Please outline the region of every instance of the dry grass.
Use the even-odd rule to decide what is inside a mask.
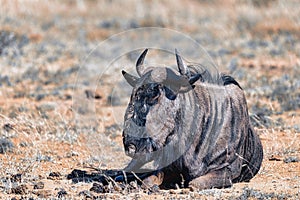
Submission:
[[[169,0],[159,1],[151,0],[140,3],[136,1],[95,1],[91,0],[64,1],[0,0],[0,19],[1,29],[15,34],[19,38],[25,35],[30,40],[29,44],[21,48],[16,45],[9,49],[7,55],[0,56],[0,78],[7,76],[9,80],[0,82],[0,136],[12,144],[8,151],[0,155],[0,192],[6,200],[13,197],[52,198],[62,197],[78,199],[90,196],[101,198],[139,198],[148,199],[159,198],[248,199],[280,199],[298,199],[300,194],[300,162],[286,162],[300,157],[300,138],[299,131],[300,109],[297,100],[299,96],[299,45],[297,41],[299,37],[299,5],[297,1],[270,1],[266,4],[246,0],[208,1],[197,0],[173,1]],[[100,78],[92,72],[86,72],[87,76],[82,83],[78,83],[77,71],[85,57],[99,42],[113,34],[137,26],[156,26],[176,29],[197,38],[209,51],[223,49],[229,50],[228,55],[213,57],[225,72],[232,57],[237,57],[237,69],[231,72],[245,89],[250,112],[263,143],[265,154],[263,165],[258,175],[249,183],[239,183],[228,189],[193,192],[186,190],[159,191],[152,193],[141,189],[134,192],[124,190],[103,194],[89,191],[93,183],[73,183],[65,177],[74,169],[104,168],[115,169],[124,167],[129,160],[124,154],[120,126],[128,97],[121,96],[119,105],[112,107],[109,101],[111,93],[117,86],[115,82],[121,67],[111,69],[103,75],[97,88],[92,88],[90,83]],[[248,52],[247,41],[266,41],[272,45],[251,50],[256,56],[250,58],[241,55]],[[296,42],[280,43],[284,34],[293,36]],[[106,61],[99,55],[94,65],[100,69]],[[282,54],[269,54],[272,49],[282,46]],[[95,92],[100,97],[96,99],[87,96],[85,91]],[[34,185],[41,181],[45,185],[43,189],[34,189]],[[81,98],[78,103],[71,99],[77,94]],[[21,174],[21,180],[16,180],[16,174]],[[62,175],[49,176],[57,171]],[[278,37],[279,44],[271,43]],[[127,63],[134,62],[129,57]],[[63,188],[67,194],[62,193]]]

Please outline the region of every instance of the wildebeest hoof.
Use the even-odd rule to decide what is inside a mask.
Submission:
[[[195,192],[200,191],[205,189],[209,189],[202,184],[197,181],[192,181],[189,183],[189,187],[190,191]]]
[[[158,174],[152,175],[148,177],[143,180],[143,184],[142,187],[146,189],[147,188],[152,188],[156,186],[160,186],[162,184],[163,180],[163,173],[161,172],[156,173]]]
[[[192,180],[193,181],[189,182],[189,186],[190,190],[195,191],[214,188],[227,188],[232,186],[232,182],[228,175],[229,174],[227,168],[223,168],[223,169],[216,171],[214,171],[204,175]]]

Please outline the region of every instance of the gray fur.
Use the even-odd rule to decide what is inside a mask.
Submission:
[[[153,182],[151,177],[145,180],[149,185],[158,184],[163,188],[174,188],[176,184],[180,186],[200,189],[230,187],[234,182],[248,181],[259,171],[263,156],[263,149],[259,138],[251,126],[249,119],[246,100],[243,91],[239,85],[232,77],[220,74],[213,77],[210,72],[199,65],[186,66],[176,51],[176,57],[180,73],[173,71],[168,68],[153,68],[148,70],[137,79],[129,80],[133,76],[125,75],[126,80],[134,86],[131,98],[124,119],[123,141],[126,153],[133,158],[125,170],[130,171],[138,171],[146,163],[154,160],[157,168],[153,176],[161,178],[160,182]]]

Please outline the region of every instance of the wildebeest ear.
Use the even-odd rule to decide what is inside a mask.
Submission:
[[[174,92],[170,89],[168,87],[164,86],[165,93],[166,97],[170,100],[175,100],[177,96],[175,92]]]
[[[192,76],[189,78],[189,82],[191,86],[192,85],[201,78],[202,80],[202,78],[201,74],[196,74]]]
[[[128,83],[133,87],[135,87],[136,84],[138,80],[138,77],[132,75],[128,73],[123,70],[122,69],[122,74]]]
[[[200,79],[202,79],[202,78],[201,74],[196,74],[192,76],[188,79],[188,83],[189,85],[182,86],[178,91],[178,93],[184,93],[188,92],[196,87],[193,84]]]

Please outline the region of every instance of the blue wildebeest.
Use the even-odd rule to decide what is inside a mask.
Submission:
[[[242,89],[238,83],[230,76],[218,73],[216,77],[207,69],[200,65],[187,65],[175,49],[178,71],[165,67],[145,67],[143,63],[148,50],[146,49],[140,56],[136,64],[136,68],[139,78],[123,71],[122,73],[126,80],[133,88],[131,98],[124,117],[123,142],[126,154],[133,158],[124,171],[131,171],[138,172],[144,164],[154,160],[156,168],[150,176],[144,178],[143,182],[150,187],[156,184],[163,188],[187,187],[201,189],[230,187],[233,183],[247,181],[254,177],[260,168],[263,156],[263,149],[259,138],[251,126],[248,113],[246,100]]]

